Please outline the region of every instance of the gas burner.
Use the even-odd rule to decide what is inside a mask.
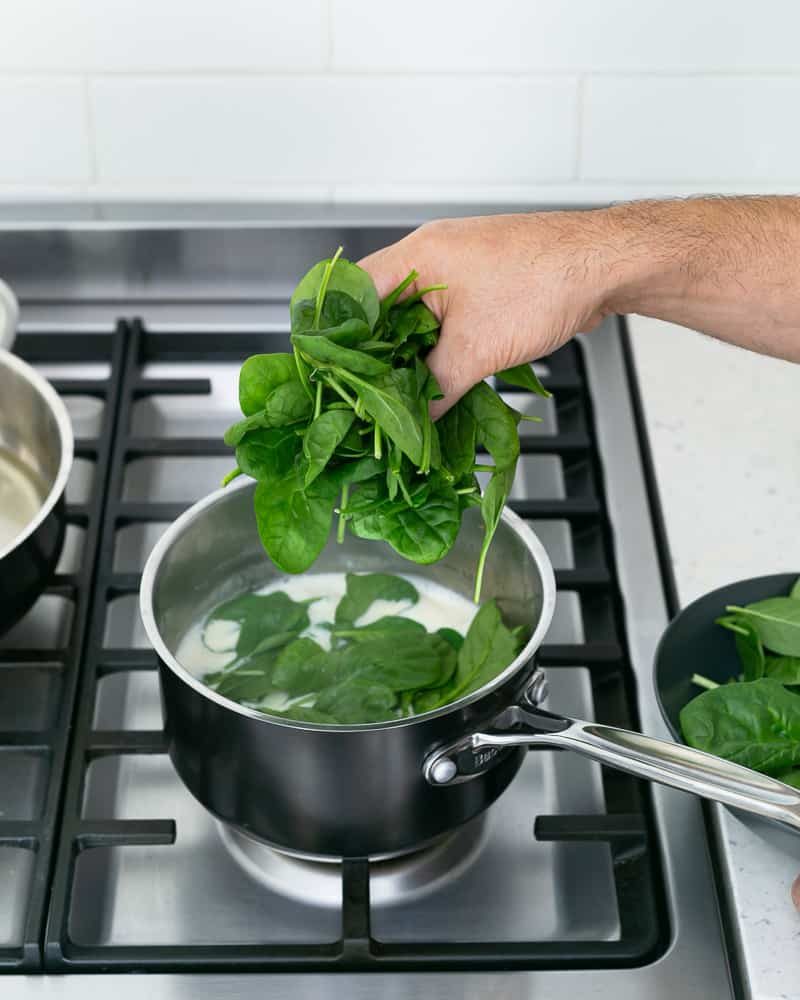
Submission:
[[[386,906],[418,898],[433,892],[449,881],[456,879],[474,862],[486,841],[486,817],[481,815],[456,831],[422,849],[393,858],[372,860],[370,864],[370,898],[373,905]],[[341,861],[287,853],[233,827],[218,822],[222,842],[235,860],[250,876],[270,890],[304,903],[320,907],[332,908],[342,906]]]

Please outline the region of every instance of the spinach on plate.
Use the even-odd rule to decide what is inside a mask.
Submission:
[[[475,577],[475,601],[479,601],[486,556],[512,485],[519,455],[518,423],[526,417],[509,407],[486,382],[477,384],[437,423],[430,418],[429,404],[443,395],[424,358],[439,338],[439,320],[422,299],[441,285],[409,291],[420,275],[413,270],[381,301],[369,274],[341,256],[341,247],[333,257],[316,263],[296,286],[290,304],[292,353],[253,355],[242,364],[239,381],[239,399],[243,418],[227,430],[224,441],[235,449],[236,467],[223,482],[244,473],[258,481],[254,503],[257,530],[268,556],[284,572],[300,573],[312,566],[327,542],[337,513],[339,541],[348,529],[358,537],[384,541],[412,563],[427,564],[445,557],[458,536],[465,508],[480,504],[485,533]],[[498,373],[501,380],[543,397],[550,396],[528,364]],[[476,479],[478,447],[489,453],[491,478],[482,496]]]
[[[690,745],[771,775],[800,788],[800,578],[787,597],[778,596],[743,606],[728,606],[716,623],[733,634],[734,644],[742,669],[740,676],[723,685],[697,674],[692,681],[705,690],[686,705],[679,716],[684,740]]]

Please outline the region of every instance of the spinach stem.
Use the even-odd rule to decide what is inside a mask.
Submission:
[[[403,291],[419,277],[419,273],[413,268],[397,287],[391,291],[381,303],[381,312],[385,315],[395,304]]]
[[[691,676],[691,683],[697,686],[710,690],[717,689],[720,685],[712,680],[696,673]]]
[[[462,495],[473,494],[477,492],[476,487],[472,486],[473,487],[467,487],[454,490],[457,495]]]
[[[302,385],[309,398],[313,400],[313,393],[310,387],[308,373],[305,363],[301,357],[297,347],[293,346],[293,353],[297,372]]]
[[[477,463],[472,466],[472,472],[494,472],[496,468],[494,465]]]
[[[421,289],[416,292],[403,301],[403,306],[406,307],[421,300],[424,295],[430,292],[441,290],[446,290],[448,286],[445,284],[434,284]]]
[[[480,602],[480,598],[485,564],[492,536],[488,531],[485,535],[480,554],[476,572],[474,592],[473,595],[473,601],[477,606]]]
[[[333,376],[327,375],[325,379],[327,385],[341,397],[351,408],[356,409],[356,400],[345,391]]]
[[[403,477],[400,472],[397,477],[401,492],[408,506],[413,506],[412,498],[409,493],[405,482]]]
[[[240,475],[242,474],[242,470],[237,466],[223,478],[220,485],[224,487],[228,485],[232,481]]]
[[[536,423],[543,423],[543,418],[539,416],[529,415],[521,413],[518,413],[518,416],[521,421]]]
[[[326,293],[332,273],[337,261],[343,250],[343,246],[339,246],[336,252],[327,265],[318,291],[315,305],[314,326],[315,330],[319,329],[319,323]]]
[[[346,517],[344,511],[347,505],[349,493],[349,484],[344,484],[342,489],[339,518],[337,526],[337,543],[342,544],[344,540]]]
[[[323,383],[320,379],[316,383],[316,393],[314,410],[314,414],[313,418],[316,419],[319,417],[321,412]]]
[[[376,460],[381,460],[382,456],[382,443],[380,426],[376,423],[374,426],[374,456]]]

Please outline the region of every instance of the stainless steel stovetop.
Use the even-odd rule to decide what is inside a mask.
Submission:
[[[649,792],[571,754],[532,753],[508,791],[484,818],[433,850],[409,860],[371,865],[367,944],[354,933],[339,967],[317,967],[343,937],[342,885],[348,866],[309,866],[232,838],[188,795],[163,751],[157,679],[137,612],[136,577],[164,525],[180,508],[214,488],[230,464],[218,436],[236,416],[236,359],[245,348],[279,349],[285,334],[285,302],[296,274],[341,242],[353,258],[400,235],[423,214],[409,211],[404,219],[279,220],[254,226],[110,227],[104,224],[0,233],[0,273],[16,288],[23,302],[23,349],[62,387],[75,425],[79,452],[69,490],[71,525],[58,579],[24,622],[0,641],[0,971],[3,998],[117,996],[170,998],[339,996],[557,998],[723,998],[733,996],[700,806],[686,795],[654,786]],[[553,707],[583,719],[617,710],[617,698],[647,732],[665,736],[652,693],[651,659],[667,615],[619,324],[613,319],[543,371],[557,390],[541,425],[526,424],[528,439],[512,499],[534,523],[559,575],[559,604],[545,652]],[[111,335],[119,316],[140,316],[144,323]],[[32,904],[41,905],[41,926],[30,917]],[[73,721],[71,740],[57,725]],[[614,804],[633,803],[623,815]]]

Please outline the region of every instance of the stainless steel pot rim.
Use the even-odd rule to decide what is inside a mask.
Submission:
[[[29,382],[38,393],[55,418],[60,440],[61,452],[58,471],[53,484],[34,518],[28,523],[21,533],[14,538],[5,546],[0,548],[0,560],[14,550],[36,531],[39,526],[49,515],[65,491],[73,461],[74,451],[74,438],[70,418],[64,403],[47,380],[26,363],[8,351],[0,350],[0,367],[10,368]]]
[[[555,607],[556,593],[555,579],[551,563],[542,543],[525,521],[508,508],[503,509],[502,519],[520,538],[533,557],[539,570],[542,584],[542,607],[539,619],[529,640],[509,666],[479,690],[442,707],[410,718],[356,725],[328,725],[296,721],[275,717],[224,698],[204,684],[177,661],[163,639],[155,619],[153,604],[153,592],[161,563],[177,538],[209,508],[222,501],[235,490],[253,488],[254,483],[246,481],[219,489],[194,504],[175,520],[156,543],[144,567],[140,589],[140,614],[150,642],[163,663],[193,690],[224,708],[255,720],[294,729],[339,732],[349,731],[356,732],[404,727],[445,715],[475,702],[501,686],[526,665],[542,642],[551,623]]]

